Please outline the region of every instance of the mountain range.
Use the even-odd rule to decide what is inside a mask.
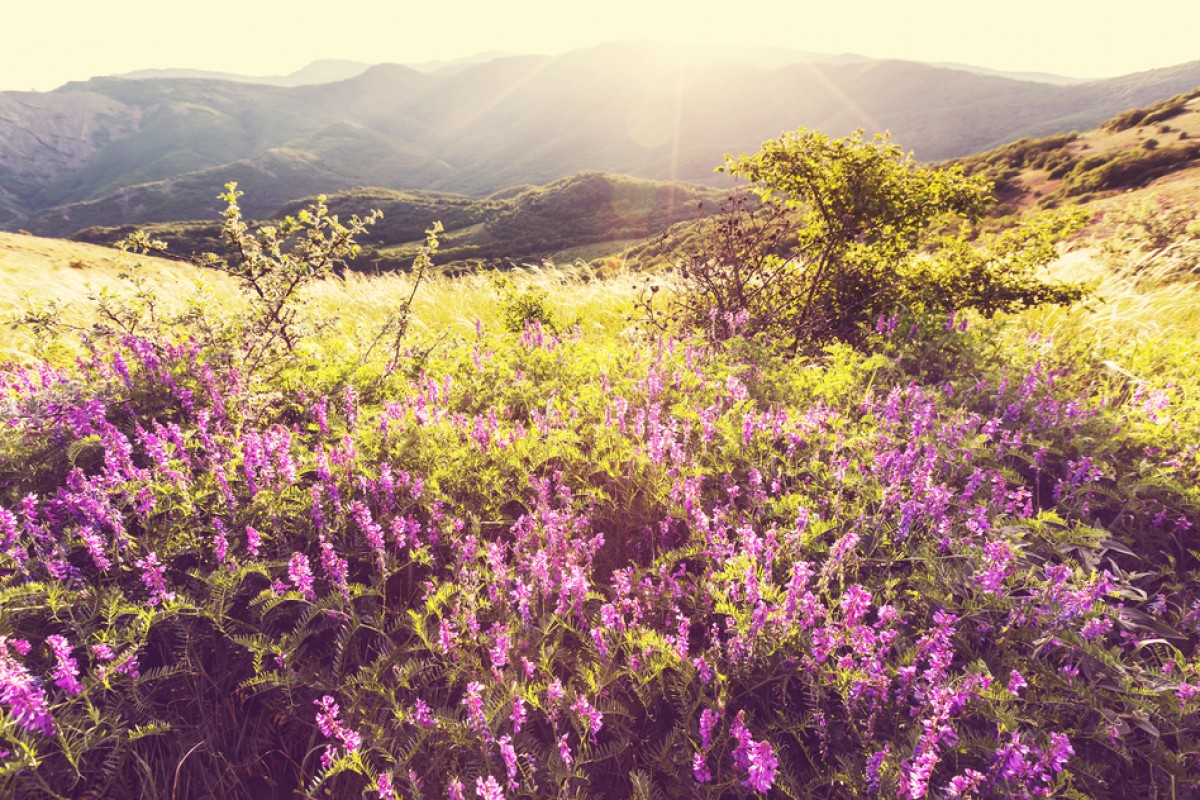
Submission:
[[[502,56],[470,64],[442,65],[430,73],[402,65],[376,65],[341,81],[275,86],[198,77],[100,78],[68,84],[52,92],[0,92],[0,227],[64,236],[87,226],[212,218],[217,210],[215,195],[232,179],[247,193],[242,206],[249,216],[266,216],[295,198],[364,186],[452,192],[480,197],[516,184],[544,184],[587,169],[658,179],[716,182],[712,171],[724,154],[755,150],[763,140],[803,125],[840,135],[860,127],[872,132],[886,130],[923,160],[938,160],[975,153],[1014,139],[1088,128],[1124,109],[1168,97],[1200,86],[1200,61],[1106,80],[1056,84],[918,63],[847,56],[828,62],[804,61],[771,67],[728,52],[720,54],[627,41],[550,56]]]

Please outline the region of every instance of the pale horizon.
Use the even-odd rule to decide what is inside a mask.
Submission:
[[[1078,78],[1104,78],[1200,60],[1195,30],[1200,29],[1200,3],[1166,2],[1143,14],[1086,14],[1051,3],[1020,0],[984,10],[939,0],[902,5],[873,0],[841,5],[768,2],[743,6],[741,12],[676,2],[651,4],[634,0],[613,0],[601,10],[545,0],[525,0],[504,4],[450,1],[439,13],[427,5],[403,9],[373,0],[356,4],[354,13],[339,13],[331,7],[297,14],[295,3],[216,0],[182,11],[148,0],[113,0],[107,4],[25,5],[5,10],[6,29],[19,33],[26,47],[0,50],[0,90],[51,90],[71,81],[148,69],[197,69],[257,76],[286,75],[315,61],[334,59],[378,63],[416,63],[464,58],[487,52],[550,55],[614,41],[644,39],[674,44],[785,48],[833,55],[852,53],[872,58],[957,63],[1010,72],[1039,72]]]

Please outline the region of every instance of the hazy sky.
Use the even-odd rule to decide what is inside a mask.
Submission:
[[[285,74],[319,58],[406,62],[453,58],[493,50],[523,53],[553,53],[612,40],[639,38],[688,43],[761,44],[832,53],[855,52],[870,56],[964,62],[997,69],[1042,71],[1082,77],[1105,77],[1200,59],[1200,0],[1168,0],[1115,4],[1110,0],[885,0],[771,0],[767,2],[623,0],[405,0],[314,3],[309,0],[86,0],[9,0],[2,12],[5,40],[0,52],[0,89],[50,89],[70,80],[147,68],[182,67],[260,74]]]

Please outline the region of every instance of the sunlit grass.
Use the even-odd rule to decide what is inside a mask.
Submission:
[[[1200,335],[1200,284],[1190,281],[1157,279],[1155,275],[1140,275],[1139,279],[1118,275],[1091,250],[1079,250],[1066,255],[1054,265],[1055,277],[1083,281],[1093,287],[1092,296],[1082,303],[1068,307],[1036,309],[1025,314],[1027,320],[1049,335],[1060,337],[1101,337],[1118,339],[1127,344],[1166,337],[1195,337]]]
[[[557,319],[564,324],[578,323],[587,331],[616,333],[628,326],[634,299],[634,277],[624,274],[602,277],[593,269],[584,265],[567,267],[531,268],[506,272],[519,292],[530,287],[543,290]],[[490,329],[502,325],[503,307],[491,273],[473,273],[455,277],[436,275],[424,280],[415,295],[412,328],[419,335],[438,335],[446,331],[460,333],[473,332],[477,322]],[[404,304],[413,291],[413,278],[407,274],[373,277],[350,274],[342,279],[325,281],[311,290],[311,307],[316,312],[335,317],[346,334],[368,333]]]

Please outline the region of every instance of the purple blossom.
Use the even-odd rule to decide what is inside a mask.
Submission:
[[[21,656],[28,652],[27,643],[10,640],[0,635],[0,703],[7,707],[14,721],[21,727],[30,732],[39,732],[46,736],[54,736],[55,728],[48,706],[45,694],[37,679],[32,676],[25,667],[17,662],[9,651],[13,650]]]
[[[438,723],[432,713],[432,709],[422,700],[418,698],[415,702],[410,716],[413,722],[420,727],[425,728],[435,727]]]
[[[546,690],[546,703],[547,707],[554,706],[557,702],[563,698],[565,692],[560,680],[557,678],[549,684]]]
[[[155,551],[150,551],[141,559],[136,562],[136,566],[142,569],[141,581],[150,592],[148,603],[152,607],[164,602],[172,602],[175,598],[175,594],[166,590],[165,579],[165,566],[159,564]]]
[[[518,761],[516,752],[512,745],[512,737],[509,735],[505,735],[497,739],[502,758],[505,764],[508,777],[508,784],[509,788],[515,791],[518,787],[516,779],[518,772]]]
[[[289,562],[288,575],[294,586],[308,601],[313,602],[317,599],[313,586],[314,577],[311,570],[311,566],[307,556],[299,552],[294,552]]]
[[[945,789],[945,795],[950,798],[963,798],[973,796],[987,777],[976,770],[968,769],[962,775],[953,777]]]
[[[695,780],[700,784],[711,782],[713,776],[708,766],[706,754],[701,752],[696,752],[693,756],[692,770]]]
[[[484,705],[482,697],[483,685],[478,682],[470,682],[467,687],[467,693],[461,703],[467,707],[468,719],[472,729],[486,740],[490,740],[490,735],[484,710]]]
[[[219,562],[225,563],[228,555],[228,540],[226,534],[226,530],[222,522],[217,519],[213,519],[214,533],[212,539],[214,554]]]
[[[575,712],[586,733],[590,735],[591,739],[595,743],[598,732],[602,729],[602,715],[581,693],[570,708]]]
[[[54,674],[54,682],[69,695],[77,695],[84,689],[77,679],[79,673],[77,661],[71,655],[72,648],[67,639],[59,634],[47,636],[46,641],[55,656],[57,664]]]
[[[1060,733],[1051,733],[1051,747],[1043,753],[1045,761],[1053,773],[1062,772],[1066,764],[1075,753],[1068,737]]]
[[[746,780],[743,781],[743,785],[758,792],[766,792],[772,787],[778,765],[778,761],[769,742],[761,741],[750,745],[746,755],[748,763]]]
[[[90,525],[81,525],[78,531],[79,536],[97,568],[106,573],[111,567],[111,563],[105,551],[106,543],[100,533]]]
[[[526,720],[527,714],[524,701],[520,696],[513,699],[513,705],[510,717],[513,728],[513,734],[519,733]]]
[[[481,800],[503,800],[503,793],[500,785],[494,777],[490,775],[485,779],[481,777],[476,779],[476,791],[477,797]]]
[[[880,775],[882,764],[890,754],[892,745],[888,744],[881,749],[872,754],[866,761],[865,770],[868,792],[875,793],[879,791],[880,787]]]
[[[1086,641],[1093,640],[1102,637],[1112,628],[1113,624],[1112,619],[1107,617],[1095,617],[1086,622],[1080,632],[1080,637]]]
[[[361,736],[355,731],[346,727],[339,717],[340,708],[331,696],[327,695],[313,702],[318,708],[316,719],[318,727],[323,735],[328,738],[340,741],[348,753],[354,753],[361,746]]]
[[[339,556],[333,546],[323,534],[318,534],[318,541],[321,551],[320,559],[323,571],[330,584],[340,592],[347,601],[350,597],[347,581],[349,567],[347,561]]]
[[[711,747],[712,743],[712,734],[721,717],[720,712],[712,709],[704,709],[700,716],[699,729],[701,740],[701,745],[704,751],[708,751]]]
[[[251,526],[247,525],[245,530],[247,545],[247,551],[251,557],[258,557],[260,552],[261,542],[261,535],[256,529]]]

